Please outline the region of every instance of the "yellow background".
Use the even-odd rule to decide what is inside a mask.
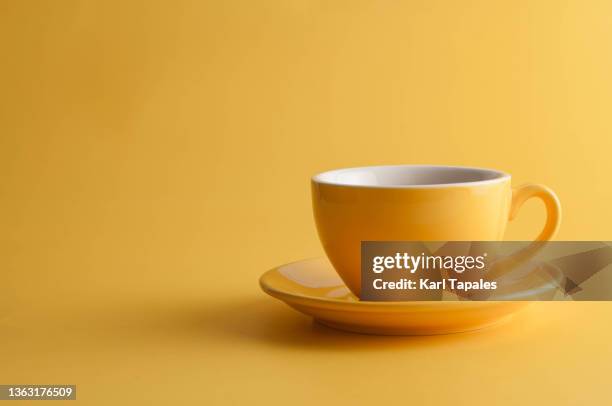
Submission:
[[[439,1],[280,1],[36,1],[0,0],[0,383],[76,383],[82,404],[254,403],[301,404],[344,402],[379,404],[399,398],[412,403],[501,404],[534,403],[580,404],[608,402],[612,308],[607,304],[537,304],[503,327],[472,334],[423,338],[392,338],[349,335],[312,325],[309,320],[258,291],[257,278],[263,271],[281,263],[322,254],[312,221],[308,177],[321,170],[354,165],[409,163],[453,164],[491,167],[511,172],[515,184],[531,181],[547,184],[559,194],[565,213],[558,239],[610,239],[612,147],[612,4],[607,1]],[[541,227],[543,210],[536,202],[528,204],[508,229],[508,239],[531,239]]]

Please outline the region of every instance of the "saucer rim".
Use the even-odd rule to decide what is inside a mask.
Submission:
[[[419,311],[428,312],[426,311],[435,312],[442,310],[447,311],[464,311],[510,303],[514,303],[526,305],[534,301],[391,301],[383,302],[363,301],[345,302],[332,298],[322,298],[284,292],[271,288],[260,282],[260,285],[263,291],[271,296],[284,302],[293,307],[295,305],[331,310],[355,312],[385,312],[402,313]]]
[[[313,257],[286,263],[270,269],[263,273],[259,278],[259,284],[261,289],[267,294],[289,304],[297,303],[302,305],[323,308],[328,308],[330,305],[339,310],[380,312],[380,311],[403,312],[408,310],[437,311],[441,307],[445,307],[445,310],[451,310],[462,311],[475,308],[490,307],[501,304],[513,302],[526,304],[534,302],[534,300],[506,300],[484,301],[382,301],[363,301],[359,300],[351,301],[345,301],[334,298],[328,298],[306,295],[299,293],[294,293],[274,288],[267,280],[282,267],[323,258],[324,257]]]

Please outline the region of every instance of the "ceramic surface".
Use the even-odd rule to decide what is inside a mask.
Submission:
[[[351,291],[359,296],[361,289],[360,266],[360,249],[362,241],[493,241],[502,240],[508,221],[513,219],[524,202],[533,197],[539,198],[546,204],[547,218],[542,233],[535,239],[541,241],[551,239],[558,229],[561,215],[559,202],[555,194],[545,186],[531,184],[512,189],[510,175],[495,170],[475,168],[442,166],[402,165],[398,166],[379,166],[343,169],[321,173],[312,178],[312,201],[317,230],[324,249],[334,267]],[[532,256],[538,248],[534,245],[520,254],[526,258]]]
[[[327,259],[310,259],[280,266],[265,273],[260,279],[260,285],[265,292],[283,301],[293,308],[328,326],[352,332],[387,335],[423,335],[462,332],[487,327],[506,320],[514,313],[527,305],[529,301],[465,302],[361,302],[350,291],[339,277]]]

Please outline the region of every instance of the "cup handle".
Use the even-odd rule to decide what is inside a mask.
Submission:
[[[514,220],[523,204],[530,198],[538,198],[542,200],[545,205],[547,215],[545,224],[543,229],[534,241],[526,247],[505,258],[499,260],[493,265],[488,274],[488,279],[496,279],[508,271],[530,259],[544,246],[545,242],[553,238],[557,232],[561,221],[561,208],[559,200],[555,193],[549,188],[545,186],[536,184],[525,184],[513,189],[512,194],[511,208],[509,214],[509,221]]]
[[[561,208],[559,200],[555,193],[549,188],[545,186],[536,184],[525,184],[513,189],[512,194],[512,200],[509,217],[510,221],[514,220],[524,202],[533,197],[541,199],[545,205],[547,216],[545,225],[542,231],[538,236],[535,241],[547,241],[553,238],[558,230],[561,218]]]

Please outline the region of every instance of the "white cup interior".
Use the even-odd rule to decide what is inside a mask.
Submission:
[[[319,183],[349,186],[362,187],[407,188],[414,187],[444,187],[470,185],[477,183],[489,183],[498,182],[509,179],[509,175],[503,172],[490,169],[463,167],[421,165],[400,165],[396,166],[377,166],[339,169],[321,173],[313,177],[313,181]]]

